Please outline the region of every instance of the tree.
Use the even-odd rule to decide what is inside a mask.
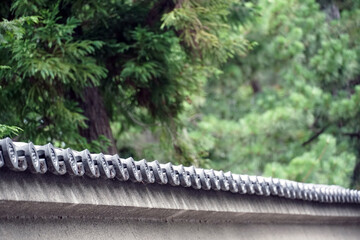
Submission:
[[[1,2],[0,43],[0,103],[0,122],[24,129],[17,138],[41,143],[49,141],[75,148],[88,148],[93,151],[119,152],[124,157],[130,156],[221,169],[250,174],[261,174],[309,182],[359,187],[360,165],[360,133],[358,121],[360,114],[360,43],[360,4],[355,1],[291,0],[259,0],[227,1],[223,0],[131,1],[120,0],[104,1],[58,0],[8,1]]]
[[[344,186],[355,185],[359,178],[359,117],[360,77],[359,33],[355,29],[359,29],[359,5],[333,2],[339,9],[340,18],[328,18],[326,11],[313,0],[300,1],[296,0],[286,1],[259,1],[260,15],[247,25],[248,39],[258,43],[246,57],[236,57],[224,67],[224,74],[218,79],[212,79],[208,82],[207,89],[208,94],[198,121],[192,125],[192,130],[189,134],[192,138],[196,147],[206,153],[212,167],[241,172],[293,179],[298,181],[315,182],[327,184],[339,184]]]
[[[216,71],[218,66],[234,53],[246,51],[248,43],[240,36],[242,30],[227,20],[235,1],[156,1],[107,1],[93,0],[84,2],[80,0],[74,1],[64,0],[54,1],[46,0],[32,1],[10,0],[1,2],[1,13],[0,38],[1,92],[0,121],[18,126],[24,130],[18,139],[39,142],[50,141],[76,148],[88,148],[94,151],[104,150],[111,153],[116,152],[116,144],[110,127],[111,123],[116,123],[118,127],[117,132],[123,133],[132,126],[140,124],[165,126],[174,142],[179,124],[177,118],[178,114],[182,111],[184,102],[191,98],[191,94],[200,92],[205,79]],[[181,146],[173,145],[181,152]]]

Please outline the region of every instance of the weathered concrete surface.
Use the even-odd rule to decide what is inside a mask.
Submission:
[[[80,240],[81,239],[91,240],[106,239],[139,239],[143,240],[164,239],[182,239],[214,239],[218,240],[235,239],[258,240],[265,239],[290,240],[301,240],[308,239],[315,240],[319,239],[334,240],[358,240],[360,231],[359,226],[353,225],[349,226],[339,225],[307,225],[301,224],[297,225],[291,224],[274,225],[270,223],[264,224],[202,223],[172,222],[140,221],[133,221],[101,219],[35,219],[0,220],[0,233],[1,239],[25,239],[29,240],[48,239]]]
[[[252,196],[221,192],[197,190],[179,187],[163,186],[155,184],[144,185],[136,183],[53,175],[36,175],[28,173],[18,173],[0,169],[0,239],[18,239],[25,235],[29,239],[47,238],[52,239],[99,239],[99,235],[106,239],[148,239],[166,238],[174,239],[185,238],[232,239],[236,238],[261,239],[359,239],[360,233],[360,205],[344,204],[325,204],[286,199],[275,197]]]

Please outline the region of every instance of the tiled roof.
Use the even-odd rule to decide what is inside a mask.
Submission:
[[[193,166],[187,167],[180,165],[173,165],[170,163],[162,164],[157,161],[148,162],[145,160],[135,161],[131,158],[124,159],[116,155],[92,154],[88,150],[76,151],[69,148],[65,149],[55,148],[51,143],[41,146],[36,146],[31,143],[13,142],[10,138],[0,139],[0,167],[6,167],[11,170],[20,172],[25,171],[29,171],[35,174],[43,174],[49,172],[58,175],[69,175],[81,177],[100,178],[111,179],[115,181],[128,181],[153,184],[168,184],[173,186],[186,187],[190,187],[197,189],[216,191],[229,191],[235,194],[241,194],[269,196],[271,195],[285,198],[330,203],[360,203],[360,191],[347,189],[339,186],[303,183],[287,180],[257,176],[242,175],[229,172],[217,171],[210,169],[197,168]]]

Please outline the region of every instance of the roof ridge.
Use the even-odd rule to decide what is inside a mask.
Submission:
[[[42,174],[50,172],[56,175],[63,175],[67,174],[75,176],[87,176],[91,178],[95,178],[116,179],[122,181],[127,181],[148,183],[167,184],[174,186],[191,187],[195,189],[222,191],[229,191],[234,193],[247,194],[254,194],[264,196],[275,196],[293,199],[329,203],[355,203],[360,204],[360,191],[348,189],[340,186],[304,183],[288,180],[268,177],[244,175],[210,169],[199,168],[192,166],[186,167],[182,165],[174,165],[170,163],[162,164],[155,160],[149,163],[144,159],[137,161],[130,157],[126,159],[120,158],[118,154],[112,155],[105,155],[102,153],[92,154],[86,149],[82,151],[76,151],[69,148],[65,149],[60,148],[56,148],[50,143],[41,146],[37,146],[32,143],[14,142],[9,138],[0,139],[0,167],[5,166],[13,171],[29,171],[36,174]]]

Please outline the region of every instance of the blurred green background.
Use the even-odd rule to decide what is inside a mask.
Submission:
[[[270,176],[295,180],[360,188],[360,2],[348,0],[178,0],[57,0],[5,0],[0,3],[0,112],[0,137],[9,136],[18,141],[31,141],[37,144],[53,143],[58,146],[113,153],[118,152],[123,157],[142,158],[232,171],[238,173]]]

